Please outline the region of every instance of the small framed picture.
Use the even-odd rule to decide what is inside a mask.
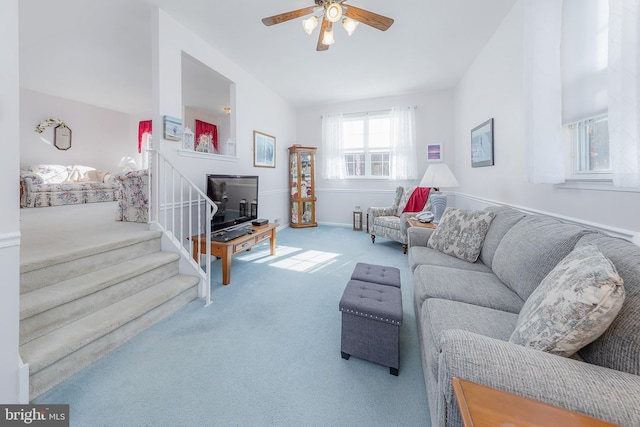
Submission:
[[[493,136],[494,132],[494,119],[492,118],[476,127],[471,130],[471,163],[472,167],[490,166],[494,165],[494,140]]]
[[[256,131],[254,131],[254,167],[262,167],[275,168],[275,159],[276,141],[275,137]]]
[[[434,143],[432,144],[427,144],[427,157],[426,161],[429,162],[439,162],[443,161],[442,152],[442,143]]]
[[[169,116],[164,116],[164,139],[178,141],[182,141],[182,136],[183,128],[181,119]]]

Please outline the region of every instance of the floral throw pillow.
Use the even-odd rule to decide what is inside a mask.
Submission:
[[[550,272],[526,301],[520,313],[516,328],[508,341],[558,355],[568,357],[596,339],[608,328],[622,307],[625,295],[622,279],[609,259],[605,257],[595,245],[578,246]]]
[[[495,216],[495,212],[485,211],[476,211],[453,208],[446,208],[437,227],[430,237],[427,243],[428,247],[469,262],[475,262],[478,258],[487,232],[492,221]]]

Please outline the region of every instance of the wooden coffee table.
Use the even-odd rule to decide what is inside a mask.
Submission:
[[[230,284],[231,270],[231,261],[233,255],[250,250],[253,246],[266,240],[270,240],[270,255],[275,255],[276,241],[276,229],[278,224],[274,223],[270,223],[262,226],[250,226],[249,228],[253,229],[253,234],[248,234],[226,242],[210,241],[211,255],[222,259],[222,284],[226,285]],[[206,234],[190,237],[193,247],[193,259],[199,264],[199,253],[206,254]]]
[[[526,427],[558,426],[567,427],[609,427],[617,425],[568,410],[468,381],[452,377],[452,383],[462,418],[465,427],[493,427],[497,426]]]

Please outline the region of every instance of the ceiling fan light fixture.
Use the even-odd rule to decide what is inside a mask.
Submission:
[[[302,23],[303,27],[306,32],[309,36],[318,24],[318,17],[314,16],[312,16],[308,18],[303,20]]]
[[[334,23],[340,20],[342,16],[342,7],[339,3],[335,2],[331,2],[327,7],[325,13],[326,18],[331,22]]]
[[[328,46],[334,44],[335,40],[334,41],[333,31],[331,28],[327,28],[329,29],[326,29],[323,36],[322,43],[323,44]]]
[[[350,37],[354,31],[355,31],[359,24],[359,22],[348,17],[343,20],[343,27],[347,32]]]

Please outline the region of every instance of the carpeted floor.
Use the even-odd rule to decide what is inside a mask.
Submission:
[[[308,229],[285,229],[277,233],[277,256],[269,257],[268,243],[233,258],[232,282],[228,287],[220,284],[220,261],[215,261],[212,289],[213,304],[205,308],[199,299],[152,327],[105,357],[38,398],[34,403],[70,403],[71,426],[430,426],[428,408],[419,354],[407,261],[400,244],[379,238],[374,246],[366,233],[340,227],[322,226]],[[345,361],[340,356],[340,314],[337,304],[355,264],[359,261],[400,267],[402,273],[404,321],[401,331],[401,360],[399,377],[390,375],[388,368],[355,358]]]

